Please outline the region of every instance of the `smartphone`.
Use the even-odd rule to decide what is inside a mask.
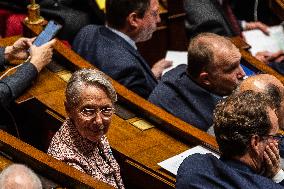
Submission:
[[[33,43],[36,46],[40,46],[48,42],[55,37],[55,36],[59,31],[62,27],[63,26],[57,23],[53,20],[50,20],[45,28],[36,38]]]

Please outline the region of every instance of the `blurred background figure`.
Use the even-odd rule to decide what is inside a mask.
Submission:
[[[0,175],[0,189],[42,189],[42,185],[40,180],[34,172],[30,169],[24,165],[20,164],[12,164],[3,170]]]

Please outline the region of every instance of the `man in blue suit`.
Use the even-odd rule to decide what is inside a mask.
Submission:
[[[241,55],[238,49],[227,39],[212,33],[203,33],[192,39],[188,48],[188,65],[182,65],[171,70],[163,76],[161,81],[152,92],[149,97],[149,101],[164,109],[168,112],[202,130],[205,131],[212,125],[212,119],[213,111],[218,101],[225,96],[230,95],[235,88],[241,83],[245,74],[240,64]]]
[[[283,188],[284,184],[284,172],[280,167],[280,160],[278,144],[284,135],[277,135],[279,128],[278,120],[275,109],[276,109],[274,100],[260,93],[251,90],[232,95],[217,105],[214,114],[214,119],[213,124],[219,149],[222,155],[218,160],[215,156],[208,154],[195,154],[186,158],[178,169],[176,189],[191,188],[255,188],[259,189],[276,188]]]
[[[143,97],[147,98],[156,85],[158,79],[164,69],[171,65],[172,63],[163,59],[156,63],[151,70],[147,63],[137,50],[135,43],[145,41],[150,39],[157,26],[157,23],[160,22],[159,11],[159,4],[157,0],[106,0],[106,16],[107,26],[99,26],[91,25],[87,26],[80,31],[73,42],[73,49],[79,54],[98,68],[131,90]]]

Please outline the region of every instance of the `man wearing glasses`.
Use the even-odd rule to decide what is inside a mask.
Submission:
[[[213,125],[216,137],[222,157],[219,159],[212,155],[208,154],[203,155],[199,154],[195,154],[185,159],[179,168],[177,178],[177,189],[194,187],[197,188],[283,188],[284,184],[284,173],[280,166],[280,159],[278,145],[283,137],[282,135],[278,135],[279,125],[275,103],[272,98],[267,97],[267,95],[249,90],[244,92],[234,94],[218,104],[214,112]]]
[[[284,129],[284,116],[283,118],[284,112],[284,87],[282,83],[275,77],[271,75],[267,74],[258,74],[260,75],[252,76],[250,77],[243,82],[240,86],[239,91],[242,92],[247,90],[251,90],[262,93],[270,98],[272,98],[277,110],[278,121],[279,123],[279,128]],[[281,167],[283,167],[284,165],[284,158],[283,160],[284,154],[284,141],[283,141],[279,144],[279,148],[281,159]]]

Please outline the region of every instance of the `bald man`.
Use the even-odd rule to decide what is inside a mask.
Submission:
[[[162,81],[158,84],[149,97],[149,101],[164,109],[170,113],[190,124],[206,132],[210,125],[211,127],[213,111],[218,101],[225,96],[230,95],[235,88],[241,83],[245,74],[240,64],[241,55],[238,49],[227,38],[211,33],[203,33],[192,39],[188,48],[188,65],[182,65],[170,71],[163,76]]]
[[[284,87],[282,83],[275,77],[271,75],[267,74],[257,74],[259,75],[252,76],[243,81],[236,92],[242,92],[250,90],[263,93],[273,99],[274,104],[275,102],[275,107],[277,107],[277,112],[279,124],[280,129],[284,129],[284,116],[280,116],[284,114]],[[208,134],[214,135],[213,127],[210,127],[207,131]],[[284,156],[284,152],[283,150],[283,154]]]
[[[12,164],[3,170],[0,175],[0,189],[42,189],[42,185],[40,180],[34,172],[30,169],[24,165],[18,164]]]
[[[274,102],[274,106],[276,107],[276,111],[278,119],[279,128],[284,129],[284,87],[282,83],[275,77],[271,75],[267,74],[260,74],[258,75],[252,76],[243,81],[239,87],[238,91],[239,93],[250,90],[258,92],[264,94]],[[281,167],[284,168],[284,143],[280,141],[279,148],[279,152],[281,156]],[[208,129],[208,133],[212,135],[214,135],[213,127],[210,127],[210,129]]]
[[[239,88],[239,92],[247,91],[248,90],[252,90],[258,92],[264,93],[264,94],[269,96],[269,98],[272,98],[277,108],[277,112],[279,123],[279,127],[284,130],[284,87],[282,83],[275,77],[271,75],[267,74],[260,74],[258,75],[252,76],[247,79],[243,81]]]
[[[275,77],[271,75],[267,74],[261,74],[254,76],[250,77],[243,82],[240,86],[239,91],[240,92],[251,90],[258,92],[260,92],[271,98],[275,105],[276,109],[277,116],[278,118],[279,128],[284,129],[284,87],[282,83]],[[284,145],[283,141],[279,141],[279,152],[281,157],[280,159],[281,163],[281,167],[284,168],[284,158],[283,160],[284,154]]]

